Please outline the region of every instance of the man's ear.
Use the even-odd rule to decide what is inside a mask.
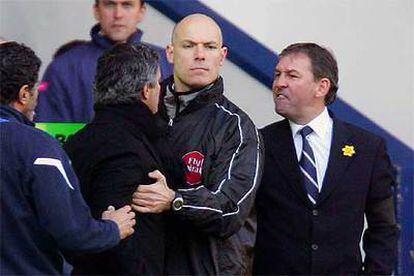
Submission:
[[[172,44],[168,44],[170,45],[167,45],[166,50],[166,54],[168,62],[172,64],[174,63],[174,48]]]
[[[143,88],[141,93],[141,97],[142,101],[145,101],[149,99],[150,95],[150,84],[146,83],[148,84],[145,84]]]
[[[331,85],[331,83],[329,79],[327,78],[321,78],[323,79],[319,80],[317,89],[316,94],[317,97],[321,97],[325,98],[325,97],[328,93],[330,89]]]
[[[24,85],[20,88],[18,96],[18,101],[20,104],[25,105],[30,99],[32,95],[32,93],[28,85]]]
[[[228,52],[228,48],[224,46],[221,49],[221,55],[220,66],[223,66],[224,62],[225,58],[226,59]]]

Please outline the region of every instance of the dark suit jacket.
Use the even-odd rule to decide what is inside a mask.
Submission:
[[[150,113],[149,109],[142,103],[128,105],[119,105],[103,107],[95,107],[96,112],[93,120],[83,129],[72,137],[64,147],[72,161],[73,166],[79,178],[83,196],[91,209],[92,215],[96,218],[100,218],[101,214],[110,204],[117,208],[131,204],[132,196],[138,185],[151,184],[155,181],[147,176],[149,172],[157,169],[167,176],[168,184],[172,184],[172,176],[178,181],[184,177],[179,172],[175,173],[175,165],[173,155],[165,139],[167,125]],[[135,231],[133,235],[120,243],[117,247],[99,254],[84,256],[75,256],[72,260],[75,274],[81,274],[98,275],[102,274],[117,275],[163,275],[166,237],[164,214],[147,214],[137,213]]]
[[[334,119],[333,135],[328,165],[319,199],[314,208],[307,197],[296,155],[290,127],[288,121],[284,120],[270,125],[261,130],[264,139],[266,152],[263,178],[256,199],[258,227],[255,255],[254,274],[355,274],[360,273],[391,274],[395,262],[398,232],[395,220],[392,192],[394,183],[393,170],[382,139],[368,132],[347,123]],[[368,228],[364,235],[363,246],[366,253],[365,261],[362,262],[359,244],[364,225],[364,213],[367,218]],[[351,156],[345,156],[342,150],[346,145],[354,147],[356,153]]]

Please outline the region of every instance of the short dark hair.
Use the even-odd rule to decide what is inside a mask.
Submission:
[[[143,44],[133,45],[125,43],[121,43],[104,53],[98,60],[94,91],[95,100],[95,104],[102,105],[129,104],[135,103],[141,100],[141,93],[146,83],[154,87],[158,81],[157,74],[159,57],[156,51]]]
[[[280,53],[279,57],[281,58],[285,56],[301,53],[306,55],[310,59],[312,68],[312,72],[315,79],[318,80],[325,78],[329,79],[331,85],[328,93],[325,98],[325,105],[329,105],[335,101],[338,88],[338,69],[337,62],[335,58],[330,52],[329,50],[314,43],[296,43],[288,46]]]
[[[145,4],[145,0],[140,0],[141,6]],[[99,4],[99,0],[95,0],[95,5],[98,5]]]
[[[12,41],[0,44],[0,103],[8,105],[13,102],[17,101],[19,97],[19,92],[22,86],[27,85],[32,89],[38,80],[39,69],[41,65],[41,60],[36,55],[33,50],[23,44]]]

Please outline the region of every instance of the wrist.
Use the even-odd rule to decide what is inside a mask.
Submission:
[[[177,192],[176,191],[173,199],[171,203],[171,209],[176,212],[181,210],[182,209],[184,204],[184,200],[181,194]]]

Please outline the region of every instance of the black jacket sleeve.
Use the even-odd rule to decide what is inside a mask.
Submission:
[[[397,250],[398,230],[396,222],[393,198],[393,188],[395,188],[394,170],[392,166],[383,140],[380,140],[377,152],[371,179],[370,189],[366,205],[366,215],[368,227],[364,233],[363,242],[363,247],[365,252],[364,269],[364,273],[372,275],[376,274],[380,275],[385,274],[391,275],[397,256]]]
[[[90,205],[94,216],[98,216],[111,205],[115,207],[116,209],[131,204],[133,191],[134,192],[139,184],[143,183],[145,177],[142,166],[137,155],[131,152],[124,152],[116,155],[112,155],[99,163],[93,171],[92,181],[87,185],[93,188],[88,196],[88,202]]]
[[[98,164],[93,173],[92,181],[90,184],[93,189],[89,195],[88,203],[90,204],[94,216],[98,216],[111,205],[117,209],[126,205],[131,204],[133,191],[134,192],[139,184],[143,183],[144,173],[141,162],[139,162],[139,157],[134,153],[125,151],[125,152],[110,156]],[[137,243],[137,238],[141,231],[142,218],[140,213],[136,213],[136,224],[134,234],[128,238],[122,241],[115,247],[101,255],[90,257],[101,261],[105,260],[113,264],[109,267],[113,267],[114,271],[108,271],[108,273],[115,273],[115,269],[119,273],[134,275],[140,271],[141,258],[138,251],[140,247]],[[100,271],[95,268],[94,272]]]
[[[244,119],[239,116],[234,116],[234,124],[227,128],[226,138],[218,151],[218,155],[214,159],[211,168],[206,177],[208,183],[193,189],[177,189],[184,199],[184,205],[182,210],[178,212],[179,216],[189,221],[203,232],[225,238],[230,236],[239,230],[244,224],[250,213],[254,203],[255,194],[261,178],[262,173],[263,155],[263,148],[260,136],[256,128],[250,120],[246,118]],[[205,187],[215,187],[209,189]]]

